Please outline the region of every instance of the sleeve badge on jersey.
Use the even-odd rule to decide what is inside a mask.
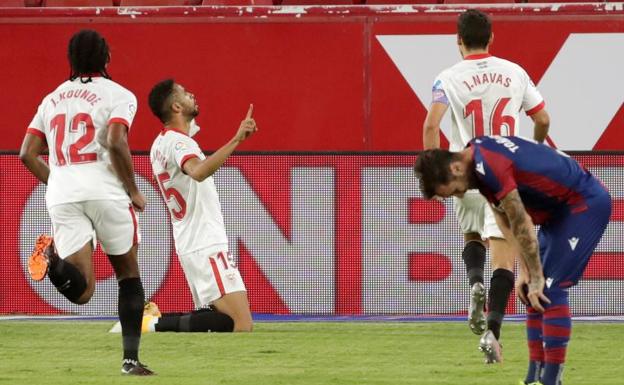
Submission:
[[[186,149],[187,149],[187,145],[185,143],[181,142],[177,142],[174,147],[176,151],[182,151]]]
[[[432,96],[432,102],[443,103],[441,104],[449,105],[449,102],[447,97],[445,93],[442,89],[438,89],[433,91]]]
[[[135,104],[131,103],[128,106],[129,112],[131,116],[134,116],[137,108]]]

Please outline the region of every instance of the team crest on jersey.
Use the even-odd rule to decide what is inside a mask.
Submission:
[[[476,170],[483,175],[485,175],[485,170],[483,162],[480,162],[476,164]]]
[[[175,145],[175,150],[177,151],[181,151],[186,149],[187,147],[185,143],[181,142],[177,142]]]

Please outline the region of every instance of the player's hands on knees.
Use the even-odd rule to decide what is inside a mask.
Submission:
[[[136,192],[130,194],[130,196],[134,209],[139,212],[143,212],[146,205],[146,197],[141,192],[137,190]]]
[[[521,273],[516,280],[515,285],[515,290],[520,300],[525,306],[529,306],[530,303],[527,297],[529,280],[526,275]]]
[[[543,293],[545,282],[543,275],[540,274],[539,276],[531,277],[528,286],[527,298],[531,306],[536,310],[540,312],[544,312],[544,308],[540,301],[548,304],[552,303]]]
[[[241,123],[237,132],[235,138],[238,142],[242,142],[255,132],[258,130],[255,121],[252,117],[253,111],[253,104],[250,104],[249,109],[245,118]]]

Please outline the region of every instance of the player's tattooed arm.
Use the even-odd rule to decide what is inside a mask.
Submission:
[[[521,257],[528,273],[527,292],[526,296],[522,296],[523,302],[528,302],[536,310],[542,312],[544,311],[543,303],[550,303],[550,300],[543,293],[545,282],[539,255],[539,247],[532,220],[527,213],[521,200],[518,192],[515,188],[501,200],[501,207],[505,212],[511,231],[520,251]]]
[[[521,256],[524,262],[530,276],[541,275],[541,267],[538,243],[533,224],[524,207],[518,192],[515,188],[501,200],[501,207],[504,211],[511,231],[520,249]]]
[[[515,281],[515,287],[516,293],[523,304],[528,305],[530,304],[526,295],[526,290],[528,286],[530,276],[524,258],[518,258],[519,264],[519,273]],[[504,237],[517,251],[521,249],[511,230],[508,218],[505,214],[494,207],[492,210],[495,216],[496,222]]]

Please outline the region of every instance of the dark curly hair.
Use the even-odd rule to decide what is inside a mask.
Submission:
[[[69,80],[73,80],[80,77],[82,83],[87,83],[92,81],[91,74],[99,74],[108,79],[112,79],[106,70],[106,66],[110,59],[110,54],[108,45],[106,41],[97,31],[91,30],[81,30],[72,36],[69,42],[68,49],[68,58],[71,68]]]
[[[457,28],[458,34],[461,38],[465,46],[470,49],[486,48],[489,42],[492,30],[490,18],[484,13],[475,9],[469,9],[459,15],[457,22]]]
[[[449,183],[452,176],[450,169],[450,164],[456,157],[456,153],[441,149],[430,149],[422,152],[418,157],[414,166],[414,173],[420,180],[420,188],[422,193],[426,199],[432,199],[436,194],[436,187]]]

